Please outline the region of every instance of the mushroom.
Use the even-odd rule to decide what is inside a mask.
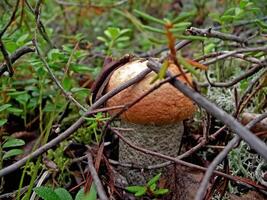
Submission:
[[[126,138],[134,144],[138,146],[164,154],[175,157],[178,155],[182,136],[184,131],[183,120],[192,116],[196,108],[193,102],[170,84],[166,83],[145,97],[140,101],[120,115],[119,127],[128,129],[122,129],[123,135]],[[107,101],[107,106],[123,105],[132,101],[139,97],[159,81],[152,84],[151,83],[157,73],[151,72],[142,80],[117,94]],[[147,68],[147,61],[141,60],[135,60],[122,66],[113,72],[106,89],[107,92],[119,86],[128,80],[134,77]],[[157,157],[142,153],[131,148],[126,144],[122,142],[119,142],[119,161],[123,163],[133,163],[143,167],[164,162],[164,160]],[[158,172],[154,170],[150,170],[146,172],[136,169],[122,169],[121,167],[120,172],[127,180],[129,184],[144,184]],[[168,69],[175,75],[180,74],[178,67],[171,63]],[[114,116],[118,111],[114,110],[109,113]],[[183,77],[179,75],[179,80],[185,82]],[[186,74],[188,80],[192,81],[191,76]],[[131,128],[133,131],[126,130]]]

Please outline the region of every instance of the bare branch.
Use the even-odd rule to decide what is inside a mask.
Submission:
[[[254,149],[264,158],[267,159],[267,148],[266,144],[257,137],[246,128],[240,124],[237,120],[221,109],[219,108],[214,104],[209,101],[204,97],[187,86],[178,80],[176,79],[171,82],[170,83],[179,90],[187,96],[193,100],[200,106],[207,110],[207,112],[208,112],[223,122],[230,128],[235,132],[242,138]],[[160,69],[161,64],[154,61],[149,61],[147,65],[150,68],[154,71],[158,73]],[[171,73],[167,71],[166,75],[167,77],[171,77]]]
[[[36,51],[35,50],[35,48],[28,46],[25,46],[18,48],[14,53],[10,55],[10,60],[12,64],[22,56],[28,53]],[[5,63],[1,65],[0,68],[0,77],[7,69],[7,64]]]
[[[250,76],[256,73],[265,67],[266,67],[266,63],[264,64],[257,65],[245,72],[241,75],[233,79],[232,81],[228,82],[221,82],[213,83],[207,78],[208,79],[208,83],[203,85],[207,85],[207,84],[213,87],[230,87],[238,83],[242,80],[249,77]],[[266,71],[265,69],[264,71]]]
[[[88,110],[83,106],[74,98],[72,96],[70,92],[66,92],[62,85],[61,84],[52,71],[49,66],[49,64],[48,64],[43,56],[40,51],[36,40],[36,37],[34,41],[33,39],[33,43],[36,49],[36,51],[40,59],[43,63],[45,67],[49,73],[51,77],[58,87],[62,92],[67,99],[68,99],[75,104],[78,108],[83,110],[84,111]]]
[[[7,51],[3,43],[1,37],[0,40],[0,49],[2,53],[5,60],[6,66],[9,73],[9,76],[12,77],[14,73],[14,69],[13,71],[11,60]]]
[[[115,2],[109,5],[103,6],[95,5],[90,2],[86,4],[87,3],[81,3],[83,2],[78,3],[72,2],[68,2],[61,0],[56,0],[57,3],[64,6],[74,6],[83,7],[87,6],[90,7],[88,6],[99,8],[103,7],[108,8],[116,7],[121,5],[125,3],[127,3],[128,0],[123,0]]]
[[[244,54],[238,53],[239,54],[235,54],[230,57],[233,57],[238,58],[252,63],[257,64],[261,64],[262,62],[262,61],[256,58],[252,57],[250,57]],[[207,60],[205,59],[210,58],[217,57],[217,56],[229,53],[229,51],[221,51],[217,52],[214,52],[210,54],[208,54],[194,60],[198,62],[202,60]]]
[[[209,65],[214,63],[225,58],[232,56],[236,54],[241,53],[253,52],[262,51],[267,52],[267,46],[263,46],[259,47],[255,47],[247,48],[242,48],[231,51],[227,52],[229,53],[223,54],[210,60],[205,62],[200,62],[205,65]]]
[[[218,38],[224,40],[234,41],[240,43],[246,43],[247,41],[247,39],[245,38],[236,36],[236,35],[224,33],[217,31],[211,29],[213,28],[199,29],[201,28],[191,27],[188,29],[187,30],[188,32],[193,35],[198,35],[211,38]]]
[[[91,153],[89,152],[87,152],[88,167],[95,184],[98,195],[100,199],[101,200],[108,200],[108,197],[107,197],[104,189],[100,179],[99,178],[95,168],[94,169],[94,165]]]
[[[55,138],[44,145],[35,151],[29,154],[20,160],[12,164],[5,168],[0,170],[0,177],[4,176],[14,171],[24,165],[27,161],[27,160],[32,159],[37,157],[51,148],[59,144],[59,143],[67,138],[77,130],[85,121],[84,117],[94,114],[98,112],[98,110],[95,110],[105,103],[108,99],[130,86],[144,78],[151,70],[147,69],[145,70],[135,77],[126,82],[122,85],[109,92],[100,98],[90,107],[88,111],[66,130],[65,131],[61,133]]]
[[[35,17],[38,29],[40,33],[44,39],[50,46],[50,47],[54,47],[54,46],[50,40],[47,34],[44,26],[42,22],[39,18],[40,12],[39,14],[40,10],[39,12],[35,12],[35,11],[32,7],[27,0],[25,0],[25,2],[27,6],[30,10],[31,12]],[[38,8],[41,6],[37,7]],[[38,15],[35,15],[36,14]]]
[[[202,171],[206,171],[207,169],[207,168],[197,165],[175,158],[156,152],[140,147],[135,145],[130,141],[125,138],[119,131],[109,126],[108,128],[113,132],[124,142],[129,146],[134,149],[143,153],[159,157],[160,158],[171,161],[177,164],[186,166],[192,168],[197,169]],[[226,174],[222,172],[218,171],[214,171],[213,173],[220,176],[227,178],[230,180],[236,181],[236,179],[234,176]],[[265,188],[258,185],[259,190]],[[243,181],[241,180],[239,179],[239,181]],[[119,163],[114,163],[117,164]],[[248,182],[247,184],[249,184]]]
[[[205,193],[207,189],[210,178],[215,170],[218,164],[220,164],[222,161],[233,148],[237,145],[240,140],[240,136],[239,135],[235,135],[235,136],[225,147],[216,157],[209,166],[203,178],[196,195],[195,198],[195,200],[202,200],[204,197]],[[267,113],[261,115],[257,118],[256,118],[248,124],[245,126],[249,129],[250,129],[263,119],[267,117]]]
[[[8,28],[15,19],[17,10],[18,10],[18,5],[19,7],[20,0],[17,0],[15,7],[10,18],[8,22],[3,29],[3,30],[0,31],[0,38],[2,38],[2,37]]]

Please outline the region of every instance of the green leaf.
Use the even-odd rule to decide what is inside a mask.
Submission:
[[[161,173],[158,174],[151,179],[147,184],[148,188],[149,187],[153,184],[158,183],[156,182],[160,179]]]
[[[58,193],[54,192],[52,188],[48,188],[48,187],[41,186],[41,187],[34,188],[34,190],[38,196],[42,198],[44,200],[63,200],[56,194]]]
[[[50,102],[46,104],[44,110],[46,112],[54,112],[60,110],[61,110],[64,105],[64,104],[57,102],[59,103],[55,104]]]
[[[246,7],[249,2],[248,0],[241,0],[239,4],[239,7],[242,9]]]
[[[122,42],[129,41],[130,37],[126,36],[122,36],[124,37],[120,37],[115,41],[119,42]]]
[[[234,14],[235,10],[235,7],[232,7],[228,9],[224,12],[223,16],[231,15]]]
[[[74,63],[76,64],[71,64],[70,67],[70,69],[77,73],[86,73],[91,72],[95,69],[87,65],[81,64]]]
[[[23,45],[27,39],[29,35],[27,32],[26,34],[25,34],[21,36],[17,39],[16,44],[19,46]]]
[[[185,60],[181,55],[178,55],[179,62],[185,67],[183,68],[185,68],[192,74],[197,77],[198,77],[198,73],[196,71],[192,66],[192,65]]]
[[[185,28],[191,25],[191,22],[181,22],[179,23],[174,25],[173,27],[176,28]]]
[[[105,43],[109,42],[107,40],[107,39],[101,36],[98,36],[97,39]]]
[[[236,9],[235,7],[235,15],[240,15],[243,11],[243,10],[237,7]]]
[[[96,188],[94,183],[93,183],[88,194],[85,194],[84,192],[84,188],[81,188],[76,195],[75,200],[96,200],[97,198],[97,193]]]
[[[1,112],[8,108],[12,106],[11,104],[5,104],[1,106],[0,107],[0,112]]]
[[[97,198],[97,193],[95,184],[93,183],[91,186],[89,193],[85,195],[86,196],[82,199],[85,200],[96,200]]]
[[[26,104],[31,97],[28,93],[24,93],[24,94],[19,95],[14,98],[18,101],[18,102],[22,104]]]
[[[164,61],[164,63],[163,63],[161,68],[158,74],[159,76],[159,78],[160,80],[164,79],[165,75],[166,75],[166,71],[167,71],[169,65],[168,61]]]
[[[222,21],[227,22],[232,21],[234,18],[234,16],[228,15],[224,15],[226,16],[222,16],[221,19]]]
[[[185,35],[176,35],[174,36],[178,39],[182,39],[197,40],[203,40],[201,41],[206,40],[206,38],[201,36],[191,36],[187,35],[189,36]]]
[[[51,49],[48,53],[47,57],[48,57],[49,60],[54,61],[63,59],[64,55],[59,49]]]
[[[140,197],[146,194],[147,189],[145,186],[144,188],[135,193],[135,195],[136,197]]]
[[[173,33],[183,33],[186,29],[186,27],[182,27],[180,28],[174,28],[168,29]]]
[[[157,39],[159,38],[148,37],[148,40],[156,44],[162,44],[166,45],[166,43],[169,42],[165,39],[163,40]]]
[[[7,119],[0,119],[0,127],[4,125],[7,121]]]
[[[173,25],[174,24],[185,21],[187,19],[195,15],[196,12],[194,11],[190,12],[184,12],[180,14],[173,20],[172,21]]]
[[[13,138],[9,138],[3,145],[3,149],[4,148],[16,147],[25,145],[25,144],[24,140],[20,139]]]
[[[89,89],[85,88],[83,88],[77,87],[79,88],[75,87],[71,89],[71,92],[74,93],[84,92],[89,93]]]
[[[155,191],[154,190],[154,195],[164,195],[168,193],[170,191],[167,189],[163,189],[161,188],[159,189]]]
[[[126,190],[131,193],[135,193],[140,191],[144,189],[145,188],[147,187],[144,186],[130,186],[126,187]]]
[[[168,66],[169,66],[168,61],[165,60],[164,63],[163,63],[161,68],[158,74],[154,77],[150,83],[151,84],[152,84],[158,80],[160,80],[164,79],[164,78],[166,74],[166,70],[167,72]]]
[[[37,107],[38,105],[38,98],[31,98],[29,102],[27,104],[27,109],[33,109]],[[36,94],[38,93],[33,93]]]
[[[63,88],[68,91],[71,89],[72,85],[72,79],[67,77],[66,76],[62,83]]]
[[[72,197],[68,191],[64,188],[56,188],[54,191],[59,197],[61,200],[72,200]]]
[[[13,41],[8,39],[9,40],[4,40],[4,43],[6,48],[8,52],[13,52],[18,48],[17,44]]]
[[[165,25],[165,22],[162,20],[156,18],[152,16],[140,11],[135,9],[134,12],[140,16],[146,19],[159,24]]]
[[[115,27],[109,27],[108,29],[104,31],[104,34],[111,39],[114,40],[118,37],[120,33],[120,29]]]
[[[27,91],[13,91],[15,92],[10,92],[7,94],[11,97],[16,97],[27,93]]]
[[[90,96],[90,90],[86,88],[73,88],[72,87],[71,92],[77,96],[77,98],[81,99],[85,99],[89,94]]]
[[[23,110],[18,108],[10,107],[6,109],[8,110],[8,112],[15,114],[19,114],[23,113]]]
[[[154,184],[153,184],[149,187],[151,191],[155,191],[157,186],[155,182]]]
[[[75,197],[75,200],[84,200],[85,195],[84,192],[84,188],[81,188],[78,192]]]
[[[267,29],[267,23],[264,22],[258,19],[256,21],[257,25],[263,29]]]
[[[145,25],[142,25],[142,28],[146,29],[145,30],[157,33],[165,34],[165,31],[164,31],[160,29]]]
[[[241,90],[242,91],[243,91],[248,87],[249,83],[247,79],[242,80],[240,82],[240,86],[239,86]]]
[[[121,30],[120,31],[120,32],[119,36],[121,36],[127,33],[131,32],[131,29],[123,29]]]
[[[75,39],[78,41],[80,41],[85,38],[87,37],[83,34],[85,33],[78,33],[75,35]]]
[[[210,43],[204,47],[204,53],[207,54],[213,51],[216,46],[214,43]]]
[[[19,149],[14,149],[10,150],[4,154],[3,159],[5,160],[11,157],[22,154],[23,152],[23,150]]]

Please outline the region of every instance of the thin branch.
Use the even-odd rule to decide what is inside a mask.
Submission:
[[[42,62],[49,73],[51,77],[58,87],[62,92],[67,99],[68,99],[75,104],[78,108],[83,110],[84,111],[88,110],[83,106],[74,98],[72,96],[70,92],[66,92],[62,85],[61,84],[52,71],[49,66],[49,64],[48,64],[43,56],[40,51],[38,45],[36,38],[36,36],[34,41],[33,39],[33,43],[36,49],[37,54]]]
[[[156,152],[140,147],[135,145],[130,141],[125,138],[119,131],[109,126],[108,128],[114,133],[124,142],[129,146],[134,149],[143,153],[159,157],[160,158],[171,161],[177,164],[186,166],[192,168],[197,169],[202,171],[206,171],[207,169],[207,168],[197,165],[175,158]],[[220,176],[227,178],[233,181],[236,181],[236,177],[224,173],[219,171],[214,171],[213,173]],[[259,185],[258,184],[257,188],[262,189],[264,189],[264,187],[262,187]],[[239,179],[238,181],[243,181]],[[248,183],[246,182],[246,184],[250,184]]]
[[[214,83],[209,80],[207,84],[203,84],[202,86],[207,85],[209,85],[213,87],[230,87],[238,83],[242,80],[251,76],[256,73],[262,69],[266,67],[267,64],[266,63],[264,64],[256,65],[250,69],[243,73],[239,76],[233,79],[231,80],[233,81],[225,82],[218,82]]]
[[[19,48],[14,52],[14,53],[10,55],[10,60],[12,64],[22,56],[28,53],[36,51],[34,50],[36,49],[28,46],[24,46]],[[1,65],[0,68],[0,77],[7,69],[7,64],[5,63]]]
[[[219,56],[215,58],[205,62],[201,62],[201,64],[208,65],[212,64],[218,61],[223,59],[234,55],[240,53],[255,52],[262,51],[267,52],[267,46],[260,46],[262,47],[257,47],[245,48],[235,49],[237,50],[230,51],[227,53]]]
[[[247,55],[239,53],[235,54],[230,56],[233,57],[238,58],[255,64],[261,64],[262,62],[262,61],[256,58],[247,56]],[[230,52],[228,51],[220,51],[216,52],[213,52],[209,54],[207,54],[199,58],[193,60],[198,62],[202,60],[206,60],[208,58],[218,57],[220,55],[226,54]]]
[[[222,161],[233,148],[237,145],[240,140],[240,136],[238,135],[236,135],[225,147],[216,157],[209,166],[203,178],[196,195],[195,198],[195,200],[201,200],[204,198],[209,182],[210,178],[215,170],[218,164],[220,164]],[[246,125],[247,128],[250,129],[263,119],[267,117],[267,113],[261,115],[257,118],[256,118]]]
[[[15,7],[10,18],[8,22],[5,26],[0,32],[0,38],[2,38],[2,37],[8,28],[15,19],[17,10],[18,10],[19,5],[20,1],[21,0],[17,0]]]
[[[251,81],[249,86],[246,89],[244,93],[240,99],[238,103],[237,112],[240,113],[239,111],[241,106],[242,106],[242,103],[246,100],[247,96],[248,96],[253,92],[253,88],[256,87],[256,86],[260,81],[266,74],[267,73],[267,69],[264,70],[255,78]]]
[[[215,140],[222,131],[225,130],[226,126],[225,125],[211,135],[209,136],[208,140],[203,139],[195,146],[186,152],[181,155],[178,156],[177,159],[182,159],[189,156],[196,151],[205,145],[208,141],[212,141]],[[237,109],[233,116],[237,117],[240,112],[240,111],[239,107],[241,106],[243,101],[244,101],[246,96],[249,94],[251,94],[253,88],[258,81],[264,76],[267,71],[267,69],[261,73],[258,77],[253,80],[242,96],[239,102],[238,103]],[[170,160],[166,162],[154,165],[148,166],[147,169],[152,169],[165,167],[171,164]]]
[[[154,49],[152,50],[144,53],[138,54],[137,52],[137,56],[143,58],[155,57],[157,55],[163,52],[164,53],[167,55],[162,55],[162,58],[161,56],[160,60],[164,60],[168,55],[168,53],[167,53],[169,49],[167,48],[169,47],[160,47],[162,48]],[[175,47],[176,51],[177,51],[184,47],[192,42],[193,41],[187,40],[183,40],[181,41],[176,43]],[[165,52],[166,50],[166,54]]]
[[[106,194],[100,179],[99,178],[95,168],[94,169],[94,165],[91,153],[89,152],[87,152],[88,168],[94,181],[94,183],[96,187],[97,192],[100,199],[101,200],[108,200],[108,198]]]
[[[58,136],[49,142],[42,146],[40,148],[29,154],[20,160],[0,170],[0,177],[4,176],[16,170],[22,166],[28,161],[26,160],[32,159],[37,157],[48,150],[57,145],[62,141],[69,137],[72,134],[85,122],[84,116],[86,117],[90,115],[95,114],[99,111],[95,110],[105,103],[108,99],[130,86],[144,78],[151,71],[150,69],[146,69],[135,77],[126,82],[122,85],[109,92],[100,98],[90,107],[88,111],[66,130],[58,135]]]
[[[3,43],[1,37],[0,39],[0,49],[2,53],[5,60],[5,62],[7,69],[8,72],[10,77],[12,77],[14,73],[14,69],[13,71],[11,60],[9,55]]]
[[[254,149],[264,158],[267,159],[267,148],[266,144],[257,137],[246,128],[239,123],[236,119],[209,101],[204,97],[187,86],[177,79],[174,80],[170,82],[170,83],[179,90],[191,99],[195,101],[198,105],[204,108],[208,112],[220,120],[231,129],[235,132],[242,138]],[[148,62],[147,66],[157,73],[161,70],[160,69],[161,64],[151,60],[151,61]],[[171,73],[168,71],[166,74],[167,77],[171,77]]]
[[[218,38],[223,40],[234,41],[242,44],[247,42],[247,39],[242,37],[237,36],[232,34],[223,33],[218,31],[212,30],[212,28],[200,29],[201,28],[191,27],[186,31],[188,32],[192,35],[198,35],[211,38]]]
[[[50,40],[47,34],[44,26],[42,22],[39,18],[40,13],[36,12],[35,11],[27,0],[24,0],[27,6],[30,10],[30,11],[35,17],[38,29],[40,33],[44,39],[49,45],[50,47],[54,47],[54,46]],[[36,13],[37,15],[37,16],[35,15]]]
[[[99,5],[96,5],[92,4],[89,0],[89,3],[85,4],[87,3],[81,3],[69,2],[61,0],[54,0],[59,4],[65,6],[71,6],[86,7],[86,6],[88,7],[103,8],[111,8],[116,7],[128,2],[128,0],[122,0],[117,2],[111,3],[113,4],[103,6]]]
[[[2,53],[5,60],[6,67],[9,73],[9,76],[12,77],[14,73],[14,71],[12,67],[12,63],[8,53],[2,41],[2,37],[8,28],[15,19],[17,11],[19,6],[20,0],[17,0],[15,7],[10,18],[8,22],[0,33],[0,49]]]
[[[206,172],[204,177],[203,178],[196,195],[195,198],[195,200],[202,200],[204,197],[209,181],[210,178],[217,166],[226,156],[234,147],[238,142],[240,139],[241,138],[237,135],[235,135],[235,136],[225,147],[216,157],[209,166]]]

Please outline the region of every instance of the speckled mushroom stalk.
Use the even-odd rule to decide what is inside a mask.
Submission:
[[[136,145],[154,151],[167,155],[175,157],[178,155],[182,136],[184,131],[183,120],[192,116],[195,110],[195,106],[191,100],[185,96],[170,84],[166,83],[145,97],[139,102],[123,113],[120,117],[121,120],[119,124],[120,127],[133,129],[133,131],[123,131],[123,136]],[[143,80],[121,92],[116,95],[107,102],[107,106],[113,106],[125,104],[130,102],[141,96],[145,92],[158,82],[151,84],[151,82],[156,75],[154,72],[150,72]],[[147,61],[136,60],[132,62],[128,63],[121,67],[113,73],[107,86],[107,92],[117,87],[137,75],[145,69]],[[144,167],[154,164],[158,164],[165,161],[157,157],[142,153],[131,148],[126,144],[120,141],[119,148],[119,161],[123,163],[134,163]],[[153,170],[143,173],[135,169],[121,169],[120,171],[126,178],[129,184],[145,184],[147,180],[154,176],[157,171]],[[174,74],[179,74],[179,70],[175,65],[171,64],[168,69]],[[191,82],[191,76],[187,73],[187,77]],[[117,111],[113,111],[109,114],[114,115]],[[183,78],[180,75],[179,79],[185,82]]]

